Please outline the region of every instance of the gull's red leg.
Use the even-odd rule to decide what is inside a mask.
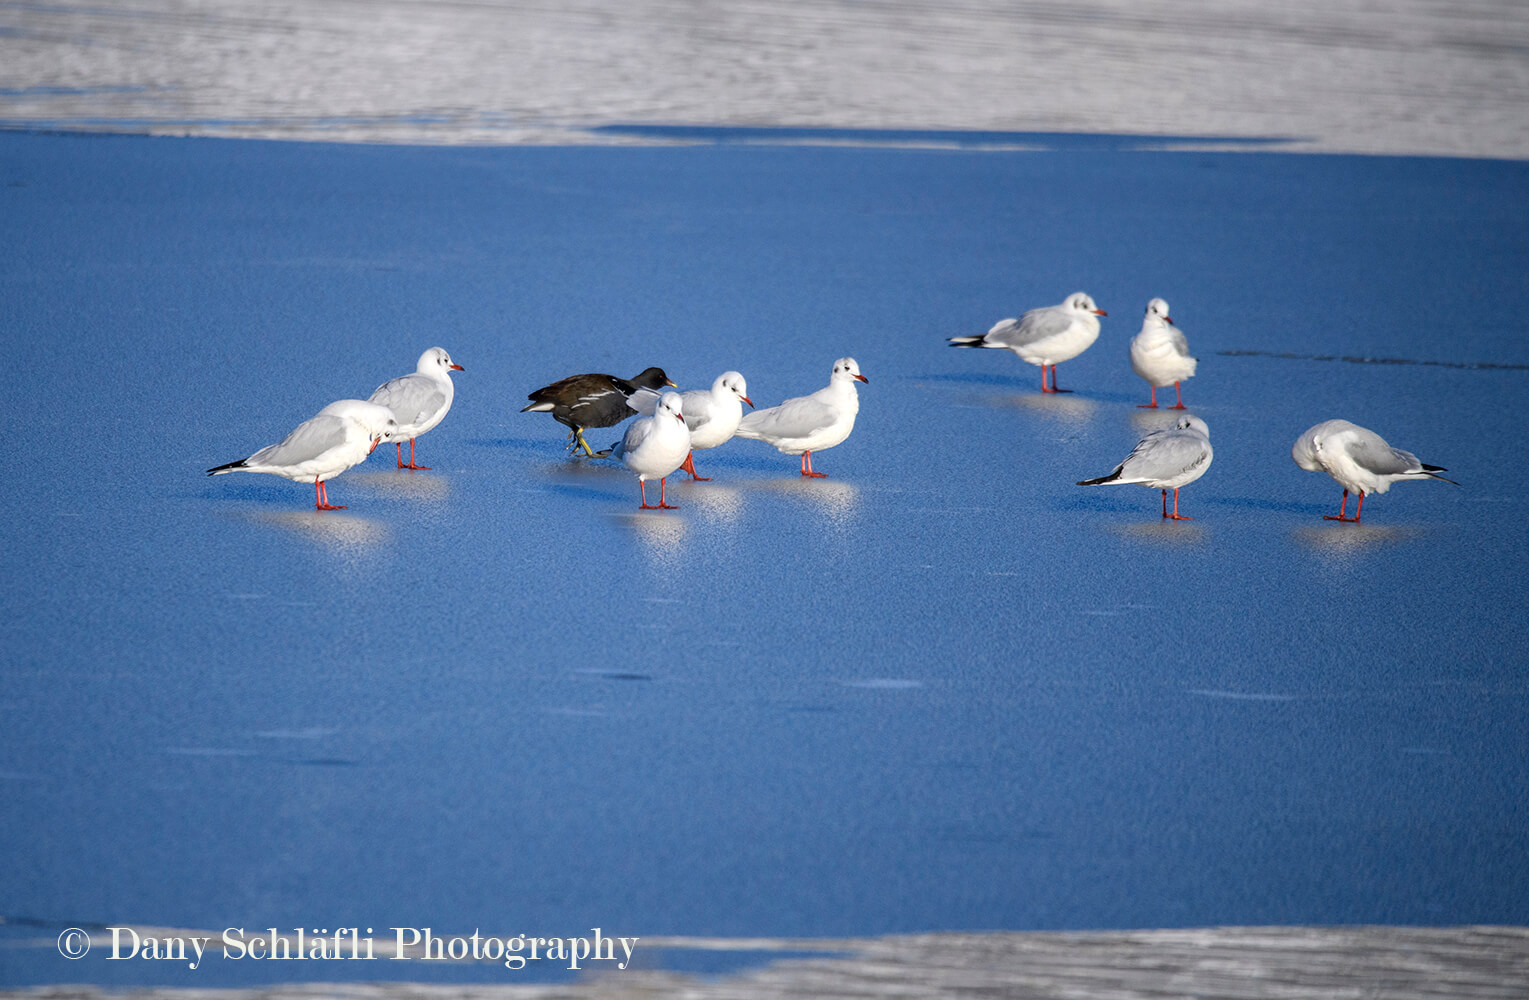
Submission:
[[[806,477],[817,478],[826,478],[826,474],[820,473],[813,471],[811,461],[811,451],[805,451],[802,456],[802,475]]]
[[[1186,408],[1183,401],[1179,381],[1175,381],[1175,386],[1177,402],[1174,406],[1168,408],[1182,410]]]
[[[646,503],[645,488],[645,480],[639,477],[639,482],[641,497],[641,504],[640,509],[658,509]]]
[[[1183,516],[1178,513],[1178,488],[1174,488],[1174,509],[1171,515],[1164,515],[1171,519],[1178,520],[1193,520],[1193,517]],[[1166,491],[1164,493],[1166,499]]]
[[[1356,509],[1356,514],[1353,520],[1355,523],[1359,522],[1362,516],[1362,508],[1365,495],[1363,491],[1360,491],[1358,499],[1358,503]]]
[[[321,510],[341,510],[346,509],[343,505],[339,506],[331,505],[328,500],[327,493],[327,487],[325,483],[316,480],[315,484],[317,493],[317,498],[316,509]]]
[[[1158,404],[1156,400],[1156,386],[1151,384],[1151,402],[1148,404],[1138,404],[1138,408],[1157,408]]]
[[[1048,393],[1052,391],[1047,384],[1047,365],[1041,365],[1042,377],[1042,393]]]
[[[411,456],[408,465],[403,464],[401,458],[401,442],[399,446],[400,451],[399,468],[404,468],[417,470],[430,471],[430,467],[418,466],[415,462],[415,439],[410,438],[411,450]]]
[[[1166,497],[1167,499],[1167,489],[1162,489],[1162,518],[1168,518]]]
[[[685,462],[680,468],[691,475],[693,481],[711,481],[711,477],[699,477],[697,474],[693,464],[693,451],[688,453]]]
[[[667,505],[665,498],[666,477],[660,479],[661,495],[659,509],[679,509],[674,505]]]
[[[1343,492],[1342,501],[1340,507],[1340,514],[1336,516],[1330,515],[1324,515],[1324,519],[1348,522],[1357,522],[1359,519],[1359,515],[1356,511],[1356,516],[1352,518],[1346,516],[1346,507],[1349,491],[1345,488]],[[1362,510],[1363,493],[1361,491],[1359,503],[1359,510]]]

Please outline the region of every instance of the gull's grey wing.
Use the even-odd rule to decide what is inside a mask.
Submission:
[[[796,438],[805,437],[835,422],[837,415],[834,409],[809,395],[788,400],[778,406],[746,414],[740,423],[739,432],[744,437],[757,437],[763,434],[779,438]]]
[[[692,390],[682,394],[682,410],[687,427],[693,432],[712,422],[714,415],[713,399],[710,390]]]
[[[996,325],[984,338],[984,343],[1007,347],[1026,346],[1065,332],[1072,324],[1072,318],[1060,310],[1053,308],[1043,308],[1029,311],[1017,320],[1007,320]]]
[[[299,425],[281,441],[258,451],[244,461],[247,466],[291,467],[315,459],[325,453],[346,443],[348,430],[345,418],[327,414],[321,414]]]
[[[612,451],[612,457],[619,459],[626,453],[634,451],[642,445],[655,429],[657,417],[646,419],[638,419],[628,426],[624,435]]]
[[[404,426],[423,423],[440,410],[446,401],[445,394],[433,379],[415,374],[398,377],[378,387],[369,398],[368,402],[384,405],[393,411],[399,425]]]
[[[645,388],[638,388],[626,398],[627,406],[641,415],[651,416],[655,414],[660,397],[659,393],[653,390]]]
[[[1171,341],[1179,353],[1185,357],[1189,356],[1189,348],[1185,334],[1175,326],[1169,325],[1168,330]]]
[[[1341,445],[1354,463],[1370,473],[1386,476],[1422,472],[1422,466],[1416,456],[1403,450],[1390,447],[1377,435],[1368,432],[1364,434],[1354,434]]]
[[[1156,430],[1144,437],[1122,463],[1120,481],[1158,481],[1171,480],[1190,472],[1199,467],[1209,460],[1212,451],[1203,435],[1176,430]]]

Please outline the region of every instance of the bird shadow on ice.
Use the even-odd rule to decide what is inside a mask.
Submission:
[[[395,471],[355,473],[348,477],[349,482],[369,488],[377,493],[391,497],[413,500],[442,500],[450,493],[449,481],[445,476],[433,473],[420,474],[419,470],[393,470]]]
[[[467,446],[499,450],[506,450],[546,457],[551,457],[557,450],[567,454],[566,442],[560,443],[551,437],[533,438],[505,438],[469,438],[464,442]],[[591,446],[596,445],[596,441],[591,441]]]
[[[1307,515],[1318,515],[1324,512],[1324,508],[1319,505],[1285,500],[1278,500],[1261,497],[1226,497],[1208,497],[1202,501],[1207,505],[1227,507],[1245,510],[1256,510]]]
[[[625,499],[628,494],[624,491],[617,491],[613,489],[599,489],[589,486],[567,483],[548,483],[543,485],[543,489],[547,492],[562,496],[586,500],[597,500],[603,503]]]
[[[982,385],[1001,386],[1016,389],[1034,389],[1037,378],[1022,378],[1018,376],[984,372],[968,372],[966,373],[941,373],[906,376],[910,380],[916,382],[946,382],[967,385]]]
[[[306,510],[302,511],[270,511],[231,513],[227,516],[286,530],[335,552],[357,553],[376,548],[390,540],[392,530],[384,523],[333,511]]]
[[[706,472],[716,468],[749,470],[778,473],[784,468],[789,468],[790,463],[796,461],[795,456],[785,455],[773,450],[751,449],[747,455],[733,448],[728,453],[718,454],[711,451],[704,452],[703,465],[699,471]]]

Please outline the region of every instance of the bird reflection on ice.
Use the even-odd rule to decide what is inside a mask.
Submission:
[[[992,401],[997,405],[1022,409],[1035,414],[1070,423],[1083,423],[1092,419],[1097,409],[1097,404],[1092,400],[1068,394],[1043,394],[1033,393],[992,397]]]
[[[1404,540],[1414,534],[1413,530],[1403,527],[1345,523],[1334,522],[1301,526],[1294,530],[1294,536],[1300,544],[1319,553],[1334,555],[1345,555]]]
[[[386,496],[414,500],[443,500],[449,493],[449,479],[438,474],[420,474],[412,471],[401,470],[397,471],[353,473],[347,477],[347,482],[366,486],[368,490]]]
[[[388,541],[391,535],[391,529],[384,523],[356,516],[330,511],[309,510],[305,511],[261,512],[246,515],[250,520],[287,529],[318,543],[328,549],[343,553],[356,554],[373,549]]]
[[[736,521],[744,509],[744,498],[742,492],[733,487],[714,483],[683,483],[683,488],[675,492],[684,504],[716,519],[728,522]]]
[[[1165,546],[1178,546],[1200,544],[1204,539],[1205,530],[1195,521],[1175,521],[1158,518],[1154,510],[1152,519],[1136,523],[1112,524],[1108,526],[1110,530],[1128,539]]]
[[[678,511],[641,511],[632,513],[616,515],[616,520],[628,527],[654,558],[667,563],[678,559],[682,553],[682,543],[686,530],[686,521]]]
[[[831,478],[817,479],[787,478],[761,481],[757,485],[759,489],[772,491],[796,500],[802,501],[825,515],[838,526],[845,526],[859,513],[859,490],[853,484]]]

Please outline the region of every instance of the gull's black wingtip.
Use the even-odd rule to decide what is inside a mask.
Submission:
[[[1115,481],[1121,476],[1123,469],[1123,464],[1105,476],[1076,482],[1076,485],[1087,486],[1103,484]]]

